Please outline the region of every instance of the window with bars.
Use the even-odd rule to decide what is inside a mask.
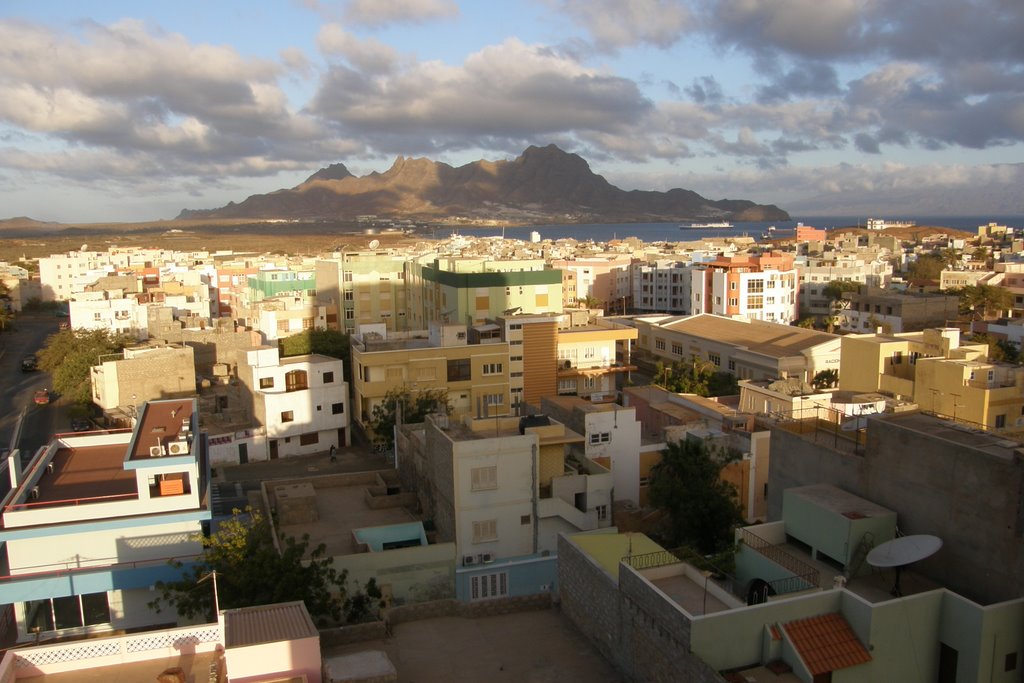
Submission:
[[[491,599],[507,596],[509,594],[508,583],[508,572],[495,572],[497,573],[483,574],[472,576],[470,581],[471,597],[472,601]]]
[[[472,540],[473,544],[498,541],[497,526],[497,519],[474,521],[472,524],[472,531],[473,533]]]
[[[471,491],[492,490],[498,488],[497,479],[497,470],[496,466],[486,466],[471,469]]]

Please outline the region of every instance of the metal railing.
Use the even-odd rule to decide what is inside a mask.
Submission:
[[[101,558],[84,561],[97,564],[82,564],[75,562],[56,563],[24,568],[21,573],[0,575],[0,583],[47,577],[70,573],[83,573],[101,571],[115,571],[157,566],[163,566],[175,563],[187,564],[202,558],[200,554],[172,556],[142,560],[126,561],[117,561],[117,558]]]
[[[672,552],[674,551],[664,550],[652,552],[629,555],[622,558],[621,561],[626,563],[634,569],[639,570],[649,569],[681,563],[685,561]]]
[[[820,572],[812,566],[793,556],[780,546],[769,542],[746,529],[740,529],[740,541],[746,545],[793,574],[795,576],[769,583],[778,594],[803,590],[813,587],[819,586]],[[775,586],[776,582],[789,590],[781,590]]]

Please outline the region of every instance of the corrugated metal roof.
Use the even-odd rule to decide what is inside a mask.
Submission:
[[[746,347],[752,351],[776,358],[783,358],[800,354],[805,350],[824,344],[838,341],[838,336],[830,334],[782,324],[755,320],[738,320],[710,314],[702,314],[689,317],[662,325],[665,329],[741,347]]]
[[[813,676],[823,673],[847,668],[870,661],[872,657],[857,638],[852,629],[840,613],[830,613],[787,623],[783,627],[784,631]]]
[[[304,605],[301,601],[282,603],[230,610],[225,610],[223,614],[225,627],[225,647],[230,648],[250,646],[262,643],[278,642],[315,637],[319,635]]]

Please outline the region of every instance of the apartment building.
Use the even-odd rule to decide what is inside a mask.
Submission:
[[[655,259],[650,261],[633,263],[630,268],[632,300],[631,310],[637,313],[659,313],[690,314],[692,310],[693,300],[692,294],[693,264],[689,261],[665,259]]]
[[[133,336],[141,341],[148,337],[148,315],[147,304],[141,302],[138,296],[115,290],[87,292],[80,291],[72,295],[69,303],[70,323],[73,329],[94,330],[106,330],[114,334],[124,334]]]
[[[317,298],[319,302],[329,307],[338,318],[328,322],[331,328],[351,333],[360,325],[381,322],[391,331],[409,330],[406,270],[410,255],[400,250],[383,250],[343,251],[316,261]]]
[[[423,390],[446,389],[455,421],[469,414],[509,415],[513,412],[510,389],[510,344],[499,337],[486,335],[496,330],[496,325],[468,329],[463,325],[449,325],[433,324],[429,330],[407,333],[389,332],[383,323],[359,326],[351,341],[352,381],[354,414],[352,419],[365,434],[371,433],[369,423],[374,407],[383,401],[388,391],[404,388],[414,393]]]
[[[825,296],[824,288],[832,281],[844,281],[853,282],[873,287],[887,287],[891,281],[893,270],[892,264],[887,259],[887,252],[874,251],[860,249],[852,252],[831,252],[821,256],[812,256],[800,257],[796,263],[799,279],[799,298],[802,308],[812,315],[828,316],[834,314],[833,301]]]
[[[809,382],[822,370],[839,368],[840,339],[837,335],[753,319],[734,319],[716,315],[701,314],[687,317],[665,316],[638,317],[626,322],[638,328],[638,336],[633,360],[652,369],[657,362],[668,364],[678,361],[688,362],[695,358],[709,362],[718,370],[732,373],[739,379],[771,379],[794,377]]]
[[[517,312],[532,314],[560,312],[562,308],[562,275],[560,271],[546,268],[543,259],[499,260],[482,257],[442,257],[429,263],[411,262],[412,276],[409,287],[422,287],[421,310],[412,311],[413,321],[424,320],[424,328],[433,322],[457,322],[468,325],[485,324],[487,320]]]
[[[259,270],[256,266],[240,264],[222,264],[215,268],[214,279],[211,296],[211,313],[214,317],[235,318],[248,300],[248,287],[249,277],[255,277]]]
[[[278,295],[256,302],[250,309],[252,317],[257,321],[255,326],[259,331],[265,343],[272,344],[279,340],[307,331],[327,329],[328,311],[326,306],[316,304],[314,300],[303,296],[289,295]]]
[[[845,292],[839,313],[841,329],[853,332],[875,330],[880,327],[889,332],[895,333],[919,331],[929,327],[941,327],[959,317],[959,297],[928,293],[903,293],[869,287],[861,287],[857,291]]]
[[[107,414],[117,411],[128,415],[147,401],[165,398],[192,398],[196,393],[196,368],[193,348],[189,346],[157,344],[124,349],[121,353],[99,358],[99,363],[91,368],[90,377],[93,402]]]
[[[571,307],[587,297],[600,301],[605,310],[619,310],[615,303],[630,295],[628,288],[624,288],[623,284],[628,284],[628,279],[623,276],[629,272],[632,259],[628,254],[593,254],[565,259],[553,259],[550,264],[551,268],[572,274],[571,282],[575,288],[575,296],[563,299],[564,307]]]
[[[549,591],[555,579],[554,554],[559,533],[602,528],[611,525],[611,472],[592,461],[571,458],[569,448],[583,442],[583,436],[544,415],[516,417],[467,418],[462,422],[430,415],[423,424],[406,427],[397,443],[396,456],[403,487],[417,493],[423,513],[434,521],[440,542],[454,541],[460,566],[456,571],[456,594],[460,599],[472,601],[511,595],[523,595]]]
[[[0,603],[13,605],[19,643],[138,628],[174,621],[173,613],[156,614],[148,607],[154,582],[177,580],[182,572],[167,563],[172,558],[188,563],[201,551],[202,523],[211,518],[208,500],[209,473],[205,437],[199,430],[195,401],[188,399],[152,401],[139,406],[138,420],[132,431],[59,434],[34,455],[23,472],[18,450],[11,453],[6,462],[12,485],[2,502],[0,538],[6,575],[0,585]]]
[[[332,446],[350,446],[348,386],[343,373],[344,362],[339,359],[313,354],[281,358],[277,347],[260,347],[245,352],[245,363],[238,366],[238,377],[247,389],[252,402],[252,417],[256,428],[245,439],[236,439],[237,454],[231,454],[239,460],[262,460],[327,451]]]
[[[691,312],[743,317],[771,322],[788,324],[799,318],[799,279],[792,254],[773,252],[769,254],[722,256],[714,260],[696,265],[691,269]]]

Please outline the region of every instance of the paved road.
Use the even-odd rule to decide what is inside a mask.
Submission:
[[[68,420],[65,408],[60,403],[37,407],[33,402],[33,394],[39,389],[52,387],[52,381],[49,375],[40,371],[25,373],[21,372],[21,362],[24,357],[34,353],[40,349],[49,335],[58,331],[58,319],[50,315],[40,314],[20,316],[14,321],[14,331],[8,330],[0,335],[0,418],[0,447],[9,448],[15,425],[23,410],[27,410],[27,417],[19,446],[24,453],[30,453],[48,441],[53,432],[68,430]]]

